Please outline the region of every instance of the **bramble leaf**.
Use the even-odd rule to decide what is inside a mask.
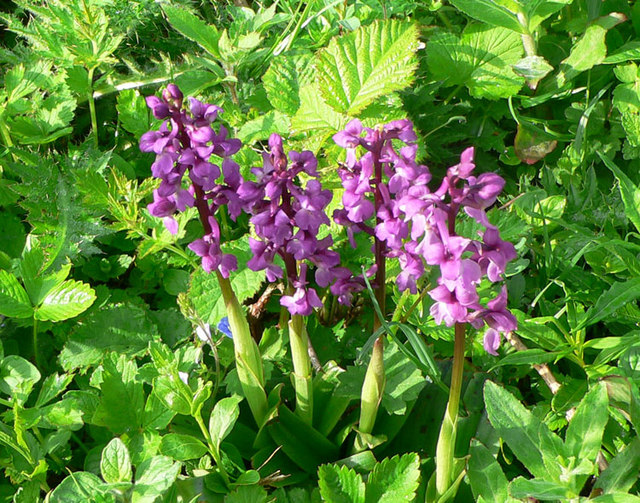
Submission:
[[[317,56],[316,73],[321,93],[327,104],[337,112],[355,116],[367,106],[379,98],[409,85],[413,79],[413,73],[417,66],[415,55],[419,45],[416,25],[391,19],[383,22],[379,21],[342,37],[332,39],[328,47],[319,52]]]

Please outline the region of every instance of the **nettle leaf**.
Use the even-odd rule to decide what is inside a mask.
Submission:
[[[219,285],[215,274],[209,274],[200,268],[192,276],[191,283],[188,294],[200,318],[215,327],[226,314],[226,309]],[[231,285],[240,303],[256,294],[260,289],[265,276],[264,271],[252,271],[245,265],[252,255],[247,241],[241,240],[224,244],[222,248],[224,253],[233,253],[238,259],[238,270],[231,275]]]
[[[342,37],[332,39],[328,47],[317,53],[316,73],[322,95],[330,106],[338,112],[354,116],[375,100],[392,92],[402,89],[411,83],[417,64],[415,54],[419,45],[417,29],[414,24],[395,20],[379,21]]]
[[[33,309],[28,295],[24,288],[20,284],[14,275],[4,270],[0,270],[0,314],[4,316],[16,318],[29,318],[33,313]]]
[[[125,355],[118,355],[112,352],[103,362],[102,382],[100,386],[102,393],[100,403],[93,417],[95,423],[106,427],[116,434],[120,434],[138,429],[143,424],[144,404],[144,397],[143,383],[137,379],[138,368],[135,362],[131,360]]]
[[[118,118],[124,129],[138,138],[151,129],[150,113],[145,100],[138,91],[131,89],[121,91],[118,95],[116,107],[118,111]]]
[[[300,90],[303,86],[312,84],[315,71],[313,63],[313,55],[310,51],[298,54],[282,55],[273,58],[269,68],[262,78],[263,84],[269,100],[275,109],[292,117],[297,112],[301,105]]]
[[[100,464],[100,469],[102,477],[105,481],[109,483],[130,482],[132,478],[132,469],[130,456],[127,448],[120,438],[116,437],[108,443],[102,452]]]
[[[418,455],[414,453],[410,453],[402,456],[396,456],[385,459],[375,466],[369,476],[366,488],[366,503],[394,503],[404,501],[413,501],[417,489],[419,484],[420,472]]]
[[[430,38],[427,49],[427,64],[435,79],[444,81],[445,85],[451,86],[463,84],[467,86],[474,97],[492,99],[505,98],[515,95],[524,83],[524,79],[513,71],[512,66],[521,60],[523,53],[523,46],[519,35],[513,31],[502,27],[491,28],[484,25],[472,24],[466,27],[460,38],[451,32],[439,31]]]
[[[110,350],[132,357],[145,353],[150,342],[158,339],[158,329],[142,308],[130,305],[112,305],[92,314],[75,327],[63,349],[59,357],[62,367],[67,371],[85,368],[99,363]]]
[[[48,292],[42,302],[35,310],[34,317],[39,320],[52,321],[60,321],[75,317],[83,312],[91,306],[96,298],[95,292],[88,284],[72,280],[68,280],[58,285]]]
[[[550,476],[549,471],[544,462],[544,454],[552,457],[563,454],[564,446],[560,438],[549,430],[547,426],[538,419],[529,411],[508,391],[488,380],[484,388],[484,395],[487,413],[492,425],[509,446],[516,456],[535,477],[545,478]]]
[[[206,24],[203,20],[181,7],[177,7],[169,5],[162,5],[162,8],[165,13],[170,24],[180,33],[187,38],[195,42],[212,55],[220,60],[220,54],[218,48],[218,43],[220,36],[219,32],[214,26]]]
[[[324,501],[335,503],[365,503],[365,485],[360,475],[352,469],[346,466],[328,465],[321,465],[318,470],[320,492]]]
[[[199,459],[207,453],[208,449],[201,441],[189,435],[171,433],[164,436],[160,445],[160,452],[169,457],[179,461],[184,461],[192,459]]]

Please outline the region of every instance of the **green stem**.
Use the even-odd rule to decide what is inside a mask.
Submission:
[[[237,370],[239,379],[253,415],[258,426],[262,426],[267,412],[267,399],[264,387],[263,365],[257,345],[251,335],[249,326],[243,311],[233,291],[229,280],[216,271],[218,282],[220,286],[230,326],[233,336],[234,350]]]
[[[230,480],[228,475],[222,463],[220,452],[216,445],[215,445],[208,429],[204,423],[200,410],[194,417],[207,443],[210,452],[212,456],[227,487],[230,487]]]
[[[296,396],[296,414],[306,423],[311,425],[313,417],[313,393],[311,365],[309,354],[309,345],[308,336],[304,322],[304,318],[300,315],[292,315],[288,325],[289,327],[289,335],[294,371],[294,380]]]
[[[90,113],[92,133],[94,139],[94,143],[97,148],[98,144],[98,128],[94,97],[93,96],[93,84],[94,68],[88,69],[88,76],[87,81],[89,90],[88,93],[88,98]]]
[[[38,331],[37,327],[38,323],[37,319],[33,318],[33,344],[34,360],[36,367],[40,367],[39,363],[38,344]]]
[[[463,378],[465,343],[465,335],[466,325],[461,323],[455,323],[455,334],[453,364],[449,398],[438,440],[436,451],[436,489],[439,496],[443,495],[450,486],[453,479],[452,468],[454,464],[454,452],[456,437],[458,412]]]

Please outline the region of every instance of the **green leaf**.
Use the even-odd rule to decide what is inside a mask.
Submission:
[[[200,268],[193,274],[188,295],[201,319],[215,327],[226,314],[226,309],[219,285],[215,274],[209,274]],[[256,294],[259,290],[265,277],[264,271],[253,271],[246,267],[246,262],[253,256],[245,239],[224,244],[222,248],[224,253],[233,253],[238,259],[238,271],[231,276],[231,285],[240,303]]]
[[[608,467],[601,473],[596,482],[595,487],[600,489],[605,493],[622,492],[626,492],[637,482],[640,469],[640,438],[636,436],[626,447],[611,460]]]
[[[34,407],[38,408],[46,404],[65,390],[72,380],[74,376],[71,374],[65,374],[59,375],[57,372],[48,376],[44,381],[41,388],[35,403]]]
[[[186,10],[186,9],[165,4],[161,6],[165,13],[170,24],[185,37],[195,42],[217,59],[220,59],[220,53],[218,49],[218,43],[220,35],[215,27],[207,24],[199,18]]]
[[[640,41],[634,40],[625,44],[606,57],[602,63],[609,64],[616,64],[623,63],[629,61],[636,60],[640,60]]]
[[[552,457],[562,454],[564,450],[561,439],[548,430],[547,426],[534,416],[512,395],[507,391],[490,381],[487,381],[484,388],[485,403],[489,420],[498,433],[507,443],[516,456],[534,476],[542,478],[549,477],[549,472],[543,460],[543,452]]]
[[[41,378],[41,374],[35,366],[20,356],[15,355],[11,355],[4,358],[0,363],[0,391],[10,396],[15,397],[21,402],[26,401],[34,386]]]
[[[568,488],[551,481],[534,479],[528,480],[522,477],[518,477],[510,483],[510,492],[513,497],[518,499],[533,498],[544,501],[548,500],[555,501],[569,501],[577,496]]]
[[[515,95],[523,85],[524,79],[514,73],[512,66],[521,60],[523,53],[522,43],[518,34],[510,30],[500,27],[491,28],[484,25],[470,24],[463,32],[460,38],[450,32],[438,31],[430,38],[427,48],[427,63],[434,79],[443,81],[446,86],[465,84],[474,97],[492,99],[505,98]]]
[[[157,338],[158,329],[149,319],[145,311],[139,307],[130,305],[118,305],[107,307],[90,315],[72,332],[60,355],[60,363],[65,370],[81,369],[99,363],[110,350],[132,357],[145,353],[150,342]]]
[[[584,318],[577,328],[578,330],[594,324],[612,315],[617,311],[636,299],[640,297],[640,278],[635,278],[622,282],[615,282],[610,289],[603,293],[598,299],[593,307],[589,308]]]
[[[599,496],[595,498],[588,500],[594,503],[640,503],[640,497],[625,493],[621,492],[619,493],[613,493]]]
[[[540,24],[546,19],[563,8],[567,5],[571,4],[574,0],[519,0],[524,11],[528,26],[528,31],[533,34]]]
[[[376,22],[342,37],[332,39],[328,47],[320,51],[317,55],[316,73],[322,95],[328,105],[338,112],[354,116],[377,99],[392,92],[402,89],[410,84],[413,78],[413,73],[417,66],[417,61],[414,54],[418,48],[418,36],[415,24],[393,20]]]
[[[242,486],[238,487],[224,498],[224,503],[266,503],[268,499],[268,495],[265,489],[258,485],[251,485],[247,486]]]
[[[103,497],[106,490],[105,484],[95,474],[88,472],[74,472],[68,476],[50,493],[48,501],[51,503],[73,503],[86,502],[90,501],[95,502],[99,501],[103,503],[116,501],[113,497]]]
[[[480,496],[490,502],[507,501],[508,497],[508,481],[497,461],[488,449],[478,441],[474,439],[472,441],[469,453],[469,466],[467,474],[473,493],[477,500]]]
[[[132,469],[130,456],[127,448],[120,438],[116,437],[108,443],[102,452],[100,464],[100,469],[102,477],[107,483],[131,482],[132,478]]]
[[[369,476],[366,488],[365,501],[368,503],[394,503],[404,501],[413,501],[417,489],[419,484],[420,472],[418,455],[414,453],[410,453],[402,456],[397,455],[391,458],[388,458],[377,464]]]
[[[640,190],[624,172],[606,156],[598,151],[599,156],[603,162],[613,173],[619,184],[621,197],[623,201],[627,218],[631,221],[640,233]]]
[[[8,317],[19,318],[25,318],[30,317],[33,313],[33,309],[27,293],[17,280],[14,275],[4,270],[0,270],[0,314]]]
[[[496,27],[502,27],[520,33],[526,33],[525,29],[518,20],[517,15],[520,9],[517,1],[510,2],[512,9],[503,4],[508,3],[492,0],[450,0],[455,7],[471,17],[475,19]]]
[[[128,89],[122,91],[118,94],[116,107],[118,112],[118,118],[124,129],[138,138],[151,129],[150,113],[145,100],[137,90]]]
[[[269,101],[275,109],[290,116],[294,115],[300,107],[300,89],[305,85],[312,84],[314,72],[313,55],[310,51],[299,54],[291,55],[281,55],[273,58],[267,72],[263,75],[262,79]]]
[[[239,409],[238,405],[242,401],[242,397],[235,395],[234,396],[221,399],[215,405],[210,417],[209,426],[209,432],[215,445],[219,448],[221,443],[232,430],[239,415]]]
[[[324,501],[335,503],[365,503],[365,485],[360,475],[355,471],[344,466],[328,465],[323,465],[318,468],[319,486],[321,495]]]
[[[624,21],[627,18],[622,14],[614,12],[598,19],[588,26],[582,37],[574,44],[568,57],[561,62],[558,73],[555,80],[555,86],[559,88],[573,79],[582,72],[590,69],[604,61],[607,50],[605,40],[606,35],[609,29]]]
[[[553,68],[542,56],[527,56],[516,63],[513,67],[515,73],[529,80],[540,80],[553,70]]]
[[[536,349],[530,349],[513,352],[500,359],[500,361],[493,366],[492,369],[502,366],[509,365],[531,365],[552,362],[561,354],[557,352],[548,352],[542,349],[534,348]]]
[[[159,451],[164,455],[168,456],[178,461],[184,461],[192,459],[198,459],[204,456],[208,450],[206,446],[199,440],[189,435],[171,433],[163,436]]]
[[[144,408],[144,397],[143,384],[137,378],[138,369],[136,363],[124,355],[111,354],[103,360],[102,382],[100,386],[102,393],[100,403],[93,417],[95,423],[105,426],[118,435],[123,433],[137,430],[142,424]]]
[[[157,496],[161,495],[173,485],[180,471],[181,467],[180,463],[175,463],[169,458],[165,456],[155,456],[141,462],[136,471],[136,480],[132,497],[132,503],[152,503],[156,501]]]
[[[565,440],[569,455],[579,460],[587,459],[594,463],[601,446],[604,429],[609,419],[607,392],[604,383],[597,383],[589,392],[580,403],[567,429]]]
[[[34,316],[37,320],[52,321],[60,321],[75,317],[83,312],[91,306],[96,298],[95,292],[88,284],[72,280],[68,280],[51,289],[45,297],[40,305],[35,309]]]
[[[327,104],[321,95],[317,84],[312,84],[301,87],[300,91],[300,106],[296,114],[291,120],[291,126],[292,132],[297,133],[311,131],[317,131],[323,133],[327,136],[336,132],[344,128],[349,119],[346,115],[337,112]]]
[[[262,115],[255,119],[246,122],[241,126],[236,135],[244,144],[250,144],[260,140],[267,140],[272,133],[277,133],[282,136],[286,136],[290,128],[290,122],[288,117],[277,111],[272,110]]]

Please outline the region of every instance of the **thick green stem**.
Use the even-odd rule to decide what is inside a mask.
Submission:
[[[93,83],[94,69],[92,68],[88,70],[88,76],[87,80],[88,86],[88,100],[90,112],[91,125],[92,129],[92,134],[94,139],[94,143],[97,148],[98,144],[98,128],[94,97],[93,96]]]
[[[233,338],[236,364],[239,379],[253,415],[259,427],[263,425],[267,411],[267,399],[264,387],[264,380],[263,365],[257,345],[252,337],[248,323],[240,305],[233,291],[229,280],[216,271],[217,278],[221,289]]]
[[[373,430],[377,416],[378,411],[384,391],[386,380],[383,357],[384,357],[384,340],[382,335],[375,341],[370,362],[369,363],[365,377],[361,394],[361,406],[358,431],[363,434],[370,434]],[[363,451],[366,447],[366,443],[358,437],[356,440],[356,451]]]
[[[449,399],[441,427],[436,450],[436,489],[439,496],[443,495],[450,486],[453,480],[454,452],[456,437],[458,412],[463,378],[465,343],[465,336],[466,324],[456,323],[452,374],[451,381]]]
[[[311,367],[311,363],[309,355],[309,345],[308,336],[304,322],[304,318],[300,315],[292,315],[288,324],[289,328],[289,336],[291,348],[294,371],[293,376],[296,395],[296,414],[306,423],[311,425],[313,417],[313,391]]]

